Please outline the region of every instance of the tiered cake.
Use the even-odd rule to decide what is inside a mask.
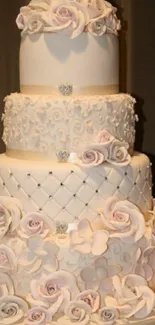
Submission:
[[[31,325],[65,325],[78,324],[76,325],[155,324],[155,222],[153,209],[150,164],[148,157],[139,153],[134,153],[135,125],[137,118],[134,112],[134,100],[130,95],[118,93],[118,41],[117,34],[121,24],[116,16],[116,9],[105,0],[32,0],[28,6],[22,8],[17,18],[17,26],[23,31],[20,52],[20,75],[21,93],[8,96],[5,100],[4,128],[3,139],[6,145],[6,153],[0,156],[0,317],[0,325]]]

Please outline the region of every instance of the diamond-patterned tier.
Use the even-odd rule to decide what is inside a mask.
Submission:
[[[0,195],[9,195],[20,199],[26,212],[35,211],[41,211],[49,215],[52,219],[59,220],[65,220],[70,223],[78,218],[86,217],[92,219],[97,213],[98,209],[102,207],[102,202],[110,196],[116,195],[121,199],[127,199],[136,204],[145,214],[151,207],[152,194],[150,165],[148,157],[142,154],[135,154],[129,166],[117,167],[106,163],[98,167],[88,169],[81,169],[77,166],[71,164],[49,163],[42,163],[12,159],[4,154],[0,156]]]

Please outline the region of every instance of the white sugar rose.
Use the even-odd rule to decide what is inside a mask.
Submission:
[[[29,213],[23,216],[23,217],[20,223],[20,228],[18,232],[18,234],[23,238],[27,238],[36,235],[41,235],[41,237],[45,238],[49,233],[52,234],[55,232],[56,228],[54,223],[49,216],[41,214],[42,213],[33,212],[35,213]]]
[[[11,232],[12,232],[18,228],[22,214],[22,206],[19,200],[10,197],[6,197],[0,196],[0,240],[8,231]]]
[[[26,302],[22,299],[18,297],[9,295],[11,296],[5,296],[0,298],[0,324],[6,325],[10,325],[22,322],[28,311],[28,306]]]
[[[74,230],[70,232],[70,241],[73,248],[79,252],[85,254],[93,254],[94,256],[98,256],[104,253],[107,249],[107,244],[109,236],[108,232],[104,230],[98,230],[94,231],[90,224],[88,220],[84,219],[82,220],[81,220],[77,226],[77,230]]]
[[[118,313],[117,309],[109,307],[104,307],[99,311],[99,315],[100,321],[101,321],[103,325],[111,325],[115,324],[116,321],[119,317],[119,311]]]
[[[80,165],[86,167],[93,167],[97,166],[101,164],[105,161],[106,161],[107,157],[108,157],[108,153],[105,147],[104,152],[104,154],[102,151],[102,153],[97,150],[93,149],[86,149],[82,154]]]
[[[124,318],[128,319],[132,317],[137,319],[141,319],[147,317],[151,313],[154,308],[155,304],[155,295],[153,291],[149,288],[147,283],[145,279],[137,275],[131,274],[121,279],[117,276],[113,277],[113,283],[114,289],[113,296],[107,296],[105,299],[105,303],[108,308],[112,306],[118,310],[120,314],[120,318]]]
[[[104,35],[107,31],[107,28],[105,24],[105,19],[103,18],[97,18],[95,19],[89,23],[87,28],[89,33],[90,33],[94,36],[100,36]]]
[[[128,152],[128,146],[127,144],[120,141],[116,139],[111,143],[110,149],[109,147],[109,152],[108,161],[113,164],[116,165],[126,166],[127,165],[131,162],[131,157]]]
[[[77,323],[82,325],[86,325],[89,323],[91,315],[91,307],[86,303],[82,301],[72,301],[67,307],[65,311],[66,315],[69,319],[69,324],[73,324]],[[68,324],[68,320],[67,320],[63,322],[67,325]]]
[[[50,8],[48,17],[47,15],[46,23],[50,26],[45,28],[45,31],[52,32],[56,32],[68,29],[71,33],[71,38],[74,38],[78,36],[83,32],[86,25],[88,23],[89,17],[87,8],[76,1],[66,0],[60,0],[59,2],[55,0],[51,1],[51,6]]]
[[[27,6],[23,6],[25,7],[21,7],[19,15],[17,16],[16,23],[18,28],[22,30],[24,29],[29,18],[31,14],[31,9]]]
[[[144,217],[137,206],[127,200],[121,201],[116,197],[109,197],[103,204],[103,209],[100,210],[100,215],[103,222],[104,226],[110,233],[110,238],[119,237],[123,242],[128,243],[133,243],[138,241],[138,240],[142,238],[145,232],[145,222]]]
[[[101,130],[103,131],[99,132],[97,139],[97,142],[101,144],[108,145],[113,142],[114,138],[115,139],[113,135],[112,135],[106,130]]]
[[[28,20],[27,21],[24,28],[22,32],[22,36],[26,34],[30,34],[29,35],[42,32],[44,28],[45,24],[44,17],[44,13],[39,12],[37,13],[32,13]]]
[[[49,275],[45,275],[43,274],[41,278],[32,280],[30,285],[31,291],[31,295],[28,296],[27,299],[33,307],[34,306],[38,306],[38,305],[45,308],[48,308],[50,315],[54,315],[58,310],[59,308],[59,311],[64,311],[64,308],[67,306],[71,299],[75,299],[74,298],[79,292],[79,290],[76,283],[76,280],[72,274],[68,272],[64,271],[57,271]]]
[[[94,313],[98,311],[100,304],[100,296],[98,292],[91,290],[87,290],[83,292],[78,295],[75,299],[75,300],[79,301],[83,301],[88,304],[91,308],[91,313]]]
[[[28,312],[28,313],[25,323],[27,325],[44,325],[51,321],[52,321],[52,319],[51,315],[49,315],[48,311],[46,311],[48,310],[42,307],[35,307],[31,309]]]

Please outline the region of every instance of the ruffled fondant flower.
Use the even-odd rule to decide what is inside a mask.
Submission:
[[[48,311],[50,315],[54,315],[57,311],[62,309],[63,312],[65,310],[64,309],[68,304],[71,300],[75,298],[79,292],[79,290],[76,283],[76,280],[72,274],[68,272],[62,271],[58,271],[48,275],[44,275],[39,279],[35,279],[31,281],[31,295],[28,296],[27,299],[33,307],[34,306],[39,306],[43,307],[47,309],[48,307]]]
[[[89,266],[84,268],[81,272],[81,279],[83,280],[85,288],[90,290],[97,291],[99,292],[102,298],[107,295],[111,293],[113,289],[112,284],[112,278],[113,276],[118,274],[121,272],[121,268],[119,265],[115,265],[109,264],[107,259],[102,256],[101,255],[93,264],[93,266]]]
[[[15,199],[16,198],[6,197],[0,196],[0,238],[2,238],[8,231],[12,232],[15,230],[16,230],[19,225],[22,213],[22,206],[19,200]]]
[[[88,290],[84,291],[78,295],[75,299],[75,300],[79,301],[83,301],[88,304],[91,308],[91,312],[93,313],[97,312],[100,306],[100,296],[98,292],[91,290]]]
[[[21,237],[24,238],[28,238],[31,236],[37,235],[41,235],[43,238],[47,236],[50,233],[54,233],[56,229],[54,222],[51,219],[51,218],[46,215],[44,215],[40,213],[35,212],[33,213],[29,213],[23,216],[23,217],[20,223],[20,228],[18,232]]]
[[[109,162],[115,165],[119,165],[124,166],[128,165],[131,161],[131,157],[128,152],[128,146],[127,144],[120,141],[116,139],[111,143],[111,144],[109,148],[109,152],[108,159]]]
[[[2,244],[0,246],[0,270],[1,272],[16,271],[17,267],[17,259],[15,254],[11,248],[6,245]]]
[[[64,30],[69,29],[71,33],[71,38],[74,38],[78,36],[83,32],[85,27],[88,22],[89,18],[89,16],[87,8],[76,1],[64,0],[60,0],[59,2],[54,0],[51,3],[49,14],[47,18],[47,23],[50,27],[45,28],[45,31],[58,32]]]
[[[89,323],[91,315],[91,308],[88,304],[83,301],[74,301],[70,302],[65,311],[65,313],[67,317],[69,320],[69,324],[73,324],[77,323],[82,325],[86,325]],[[63,323],[67,325],[68,324],[68,320],[66,319],[62,320],[64,321]]]
[[[80,165],[86,167],[94,167],[99,165],[106,161],[108,156],[108,153],[105,147],[104,154],[102,151],[102,153],[97,150],[93,149],[87,149],[82,153]]]
[[[29,18],[25,23],[24,30],[23,28],[22,35],[26,34],[26,33],[30,35],[35,33],[39,33],[43,31],[45,24],[44,17],[44,13],[40,12],[32,13]],[[18,19],[19,21],[19,18]],[[18,24],[18,21],[17,22]]]
[[[137,262],[136,266],[135,273],[143,277],[148,281],[151,281],[155,272],[155,246],[151,246],[147,248],[142,252],[138,262]]]
[[[113,284],[115,291],[112,298],[110,295],[105,298],[105,303],[107,307],[112,306],[118,310],[121,318],[130,318],[134,316],[137,319],[145,318],[151,313],[155,305],[155,295],[153,291],[149,288],[145,279],[137,275],[131,274],[126,276],[121,280],[117,275],[113,279]]]
[[[23,322],[24,318],[28,311],[28,306],[26,302],[22,299],[18,297],[10,295],[11,296],[5,296],[0,298],[0,323],[4,325],[10,325],[18,323]]]
[[[84,219],[85,220],[81,220],[77,226],[77,230],[74,230],[70,232],[70,238],[72,247],[76,250],[84,254],[88,254],[91,253],[96,256],[103,254],[107,249],[107,244],[109,236],[107,231],[103,230],[99,230],[93,231],[90,224],[88,220]]]
[[[51,314],[50,316],[46,308],[41,307],[37,306],[39,307],[35,307],[29,310],[28,313],[25,323],[27,325],[44,325],[51,321],[52,321],[52,319]]]
[[[116,321],[119,317],[119,313],[117,309],[110,307],[102,307],[104,308],[100,309],[99,313],[99,317],[100,321],[103,325],[112,325],[116,323]]]
[[[43,239],[42,237],[38,236],[32,236],[34,237],[30,237],[27,241],[27,246],[25,250],[19,255],[18,260],[19,265],[23,266],[25,272],[31,273],[35,272],[41,268],[42,268],[47,271],[52,272],[57,270],[58,266],[57,256],[59,249],[57,245],[47,239]]]
[[[110,236],[111,238],[116,237],[120,238],[123,242],[129,243],[133,243],[138,241],[138,240],[142,238],[145,232],[145,222],[144,217],[137,206],[136,206],[132,203],[126,200],[122,201],[121,201],[116,197],[109,197],[103,205],[103,209],[99,211],[104,225],[107,230],[110,231]]]
[[[14,288],[12,280],[8,275],[4,273],[0,273],[0,298],[6,296],[10,295],[14,295]]]

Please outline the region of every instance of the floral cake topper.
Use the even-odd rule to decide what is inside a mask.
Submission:
[[[16,21],[18,28],[22,30],[22,36],[26,34],[45,33],[52,33],[63,32],[68,34],[72,38],[79,36],[83,32],[88,32],[95,36],[101,36],[106,33],[115,34],[116,36],[120,27],[120,22],[117,18],[116,13],[117,9],[112,6],[111,4],[104,0],[36,0],[31,0],[28,6],[22,7]]]

